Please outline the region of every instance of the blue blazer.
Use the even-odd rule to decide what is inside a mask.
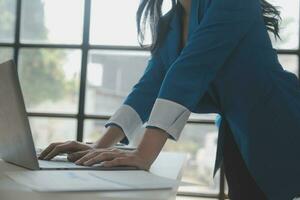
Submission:
[[[196,113],[217,113],[223,118],[220,122],[217,153],[215,165],[215,172],[219,167],[222,161],[222,151],[223,137],[230,131],[233,135],[248,169],[260,187],[271,200],[288,200],[300,194],[300,132],[300,92],[299,81],[295,75],[284,70],[278,61],[277,53],[272,47],[262,15],[260,0],[193,0],[190,18],[189,34],[187,44],[181,51],[180,47],[181,33],[181,24],[180,17],[182,13],[182,9],[179,4],[164,17],[165,26],[162,32],[166,35],[160,42],[159,48],[153,53],[144,74],[123,103],[131,106],[139,115],[143,122],[147,121],[154,103],[157,98],[165,99],[179,104]]]

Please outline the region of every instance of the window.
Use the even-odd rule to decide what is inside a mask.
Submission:
[[[123,1],[115,0],[92,0],[91,15],[90,38],[90,44],[107,45],[112,45],[117,46],[121,45],[132,46],[137,46],[138,44],[136,39],[137,37],[136,31],[135,14],[138,6],[139,0],[121,0]]]
[[[0,53],[1,51],[0,57],[0,61],[1,63],[6,61],[6,60],[14,58],[13,57],[13,48],[11,47],[0,47]]]
[[[80,67],[81,61],[81,51],[77,49],[29,48],[22,48],[19,50],[18,71],[21,85],[27,110],[31,112],[71,113],[73,114],[77,113],[78,106],[79,88]]]
[[[15,16],[16,10],[16,0],[9,0],[11,1],[5,0],[0,2],[0,11],[1,15],[0,24],[0,41],[3,42],[9,43],[13,43],[14,40],[15,28],[16,14]]]
[[[76,138],[76,120],[71,118],[65,118],[45,117],[30,117],[29,119],[30,125],[36,148],[43,148],[49,144],[49,142],[53,142],[69,140],[75,140]]]
[[[182,180],[188,182],[197,184],[194,186],[189,186],[179,188],[179,193],[192,193],[196,192],[205,194],[218,195],[220,182],[220,176],[218,172],[213,180],[213,174],[214,160],[216,152],[217,146],[217,139],[218,135],[216,126],[209,124],[191,123],[186,125],[182,133],[180,140],[176,142],[168,140],[164,148],[165,151],[170,151],[183,152],[188,154],[188,160],[186,166],[183,172]]]
[[[22,3],[21,16],[20,39],[21,43],[29,43],[64,44],[81,44],[83,31],[82,29],[83,25],[83,18],[84,0],[29,0],[25,1],[23,0]]]
[[[149,56],[149,52],[133,51],[107,50],[90,50],[89,55],[87,73],[85,110],[86,114],[97,115],[112,115],[118,107],[119,107],[126,96],[131,90],[133,86],[139,79],[142,75],[146,67]]]
[[[138,47],[135,23],[135,13],[140,0],[0,0],[0,63],[12,58],[17,61],[18,71],[33,134],[35,146],[43,148],[50,142],[66,140],[95,141],[104,133],[104,125],[106,121],[120,105],[132,87],[138,80],[145,69],[150,53]],[[196,183],[196,186],[180,187],[178,199],[193,199],[186,196],[195,196],[204,199],[225,199],[228,190],[222,169],[212,180],[213,167],[217,142],[217,129],[214,123],[215,115],[200,115],[192,114],[179,142],[168,141],[163,150],[170,151],[180,151],[188,153],[188,161],[183,176],[183,180]],[[282,13],[281,34],[282,40],[277,40],[270,34],[271,39],[279,54],[279,61],[285,69],[299,76],[299,0],[294,0],[268,0],[280,9]],[[165,1],[164,14],[168,9],[171,1]]]
[[[278,49],[298,49],[299,47],[299,1],[297,0],[290,0],[288,4],[285,0],[269,0],[269,2],[276,6],[277,6],[281,13],[282,20],[281,27],[281,31],[280,35],[282,39],[283,40],[278,40],[276,41],[272,36],[274,46]]]

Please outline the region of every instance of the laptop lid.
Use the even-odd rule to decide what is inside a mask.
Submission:
[[[16,66],[12,60],[11,60],[4,63],[0,64],[0,157],[4,160],[11,163],[24,167],[31,169],[39,169],[39,168],[29,123],[19,81]]]

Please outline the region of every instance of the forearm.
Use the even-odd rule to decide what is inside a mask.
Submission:
[[[168,137],[167,133],[164,130],[156,128],[146,128],[145,134],[144,135],[138,147],[137,148],[137,152],[140,156],[146,160],[148,167],[152,166],[151,165],[157,157],[165,144]]]
[[[121,128],[117,126],[113,125],[110,125],[107,129],[105,133],[100,139],[95,142],[94,147],[97,148],[107,148],[112,146],[122,140],[125,136],[125,135]]]

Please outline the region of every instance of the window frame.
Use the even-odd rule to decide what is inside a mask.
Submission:
[[[29,43],[24,44],[20,42],[21,8],[22,4],[22,0],[16,0],[16,12],[14,42],[12,43],[6,43],[0,42],[0,47],[9,47],[13,48],[13,57],[16,62],[18,66],[19,49],[29,47],[36,48],[77,49],[82,51],[80,80],[78,110],[77,114],[57,113],[27,112],[29,117],[39,117],[56,118],[73,119],[77,120],[77,130],[76,137],[78,141],[83,141],[84,123],[85,119],[104,120],[108,120],[110,116],[108,115],[89,115],[85,114],[85,100],[87,75],[88,57],[89,50],[106,50],[143,51],[149,52],[149,50],[145,49],[135,46],[120,46],[98,45],[93,45],[89,44],[90,28],[91,6],[92,0],[84,0],[83,29],[83,37],[82,44],[77,45],[67,44],[27,44]],[[177,194],[180,196],[197,197],[208,198],[212,198],[222,200],[227,199],[228,197],[225,191],[225,179],[224,170],[225,169],[221,168],[220,173],[220,179],[219,192],[216,194],[211,194],[191,192],[181,192]],[[298,57],[298,77],[300,74],[300,35],[299,38],[299,42],[298,49],[277,49],[278,55],[293,55]],[[194,119],[190,119],[187,123],[196,124],[208,124],[213,126],[215,124],[214,120]]]

